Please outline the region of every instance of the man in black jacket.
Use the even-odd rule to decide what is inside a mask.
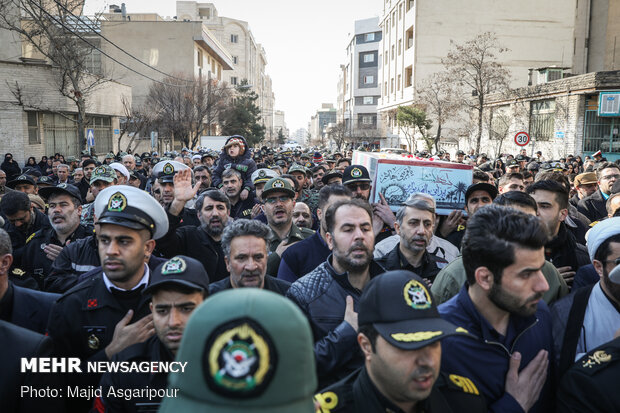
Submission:
[[[222,238],[222,242],[226,263],[230,276],[217,282],[210,284],[209,289],[210,294],[214,294],[223,290],[234,288],[245,288],[249,287],[265,289],[281,295],[285,295],[290,286],[289,282],[275,278],[266,274],[267,266],[267,259],[269,254],[267,241],[271,230],[259,221],[241,219],[233,222],[225,229]]]
[[[0,229],[0,319],[41,334],[45,334],[47,322],[52,305],[60,296],[57,294],[51,294],[17,286],[10,281],[8,275],[13,260],[10,239],[6,231]]]
[[[620,168],[617,164],[609,162],[604,162],[597,168],[596,173],[598,181],[598,190],[591,195],[579,201],[577,209],[593,222],[602,219],[607,216],[605,204],[611,193],[611,189],[616,180],[620,180]]]
[[[386,271],[373,260],[374,241],[375,237],[372,224],[373,211],[368,203],[359,198],[337,203],[329,207],[325,215],[327,243],[332,252],[328,259],[313,271],[293,283],[287,294],[302,310],[308,318],[312,329],[315,342],[314,349],[320,388],[344,377],[364,364],[362,354],[355,346],[357,334],[357,316],[355,306],[364,288],[371,278]]]
[[[410,197],[396,214],[395,230],[400,237],[400,241],[393,250],[377,261],[388,271],[402,269],[410,271],[420,276],[430,286],[439,272],[448,262],[427,251],[428,245],[433,235],[435,220],[435,207],[428,202],[420,198]]]
[[[14,261],[14,265],[18,266],[21,265],[23,250],[27,240],[37,231],[51,227],[48,217],[34,208],[27,194],[18,191],[14,191],[4,195],[0,204],[0,213],[6,217],[6,223],[4,228],[10,236],[12,245]]]
[[[209,278],[200,262],[187,256],[176,256],[158,266],[154,272],[144,293],[152,296],[150,308],[156,334],[144,342],[135,344],[115,355],[112,360],[116,362],[142,363],[147,362],[174,362],[188,320],[194,309],[198,307],[208,295]],[[151,398],[147,396],[127,398],[120,393],[109,393],[110,389],[166,389],[168,372],[154,373],[115,373],[104,373],[101,379],[101,396],[94,401],[94,412],[139,412],[156,411],[161,400],[159,396]],[[181,363],[175,368],[185,368]]]
[[[565,187],[553,180],[542,180],[536,182],[528,187],[527,191],[536,201],[538,208],[538,214],[545,226],[549,235],[549,240],[545,246],[545,258],[555,266],[570,287],[577,270],[581,267],[590,263],[586,247],[576,242],[574,235],[568,230],[564,222],[568,214],[568,193]]]
[[[192,188],[190,169],[178,171],[174,178],[174,198],[167,212],[169,227],[167,234],[158,242],[158,251],[168,258],[179,254],[183,254],[201,261],[212,283],[228,277],[223,251],[221,245],[222,233],[229,221],[230,201],[220,190],[207,190],[200,195],[195,204],[200,226],[180,226],[180,216],[186,203],[193,198],[201,183],[198,183]]]

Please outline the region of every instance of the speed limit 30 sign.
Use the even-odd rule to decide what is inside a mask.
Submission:
[[[530,137],[528,133],[523,131],[516,133],[515,136],[514,140],[516,145],[521,146],[526,146],[530,141]]]

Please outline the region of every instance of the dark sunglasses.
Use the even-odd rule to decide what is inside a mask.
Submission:
[[[364,191],[370,189],[370,184],[368,183],[353,183],[345,185],[352,191],[356,191],[358,188]]]

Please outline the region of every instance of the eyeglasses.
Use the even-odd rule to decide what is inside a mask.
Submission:
[[[278,197],[273,197],[267,198],[263,201],[267,204],[274,204],[279,201],[283,203],[284,203],[291,199],[291,197],[287,196],[276,196]]]
[[[368,183],[349,183],[351,184],[346,184],[346,185],[350,190],[355,191],[359,189],[365,191],[370,189],[370,184]]]

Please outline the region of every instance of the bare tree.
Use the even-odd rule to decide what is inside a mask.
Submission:
[[[118,139],[118,147],[121,151],[121,144],[123,137],[127,136],[130,138],[126,146],[125,151],[130,153],[135,151],[140,142],[135,139],[146,136],[154,123],[153,119],[149,115],[149,111],[144,107],[138,107],[132,108],[131,103],[127,97],[122,96],[121,101],[123,108],[123,117],[120,123],[120,133]],[[136,142],[134,146],[131,146]]]
[[[477,112],[476,152],[479,154],[483,127],[483,114],[485,102],[488,94],[509,88],[509,72],[498,60],[498,56],[508,50],[500,46],[494,33],[486,32],[462,44],[453,44],[452,49],[442,61],[454,82],[461,87],[461,99],[462,104]]]
[[[442,134],[442,127],[448,119],[454,115],[459,106],[457,102],[457,92],[455,89],[454,82],[447,71],[434,74],[420,84],[419,91],[419,102],[424,105],[424,109],[431,120],[434,120],[437,127],[434,137],[427,137],[431,145],[435,147],[435,151],[439,152],[439,144]]]
[[[346,124],[343,120],[334,125],[329,128],[329,133],[330,137],[336,145],[338,151],[342,150],[346,143],[346,135],[347,129]]]
[[[63,113],[41,101],[37,90],[29,91],[27,85],[21,85],[17,82],[8,86],[17,100],[17,104],[25,108],[57,113],[76,123],[80,151],[86,148],[85,130],[88,123],[87,112],[89,95],[99,86],[106,81],[99,68],[94,69],[89,63],[96,45],[94,29],[97,25],[97,19],[91,19],[81,16],[83,0],[57,0],[46,2],[38,0],[0,0],[0,27],[18,34],[28,47],[35,51],[34,57],[44,59],[52,65],[58,92],[75,103],[77,116],[75,117]],[[92,74],[88,71],[99,73]]]
[[[153,119],[161,132],[181,141],[185,147],[194,148],[198,143],[200,138],[206,130],[211,134],[230,99],[232,94],[231,89],[224,83],[216,83],[212,81],[207,81],[200,76],[192,82],[183,81],[183,75],[179,74],[172,77],[166,77],[163,83],[154,82],[150,87],[146,102],[152,113]]]

